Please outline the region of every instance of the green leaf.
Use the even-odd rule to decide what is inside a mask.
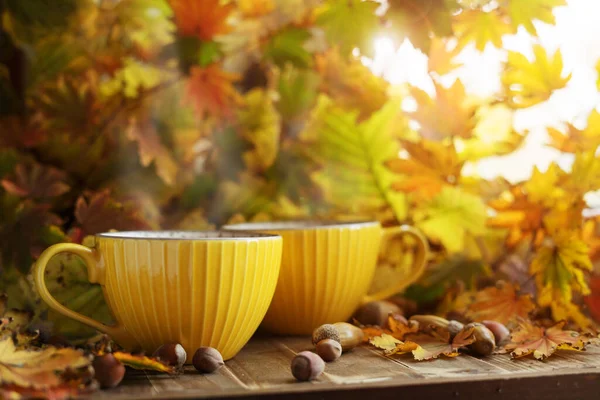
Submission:
[[[373,49],[373,41],[377,32],[380,27],[380,18],[374,13],[380,5],[374,1],[350,0],[330,0],[323,5],[317,12],[317,18],[316,23],[323,28],[329,41],[333,45],[337,45],[343,53],[350,53],[356,46],[360,49],[362,54],[370,55]]]
[[[329,98],[322,95],[319,99],[310,123],[303,134],[305,140],[312,142],[310,146],[323,168],[314,178],[324,191],[328,201],[348,212],[361,212],[373,215],[382,209],[391,208],[398,222],[404,220],[406,215],[405,195],[391,190],[390,187],[395,175],[383,165],[386,160],[397,156],[399,149],[392,133],[399,110],[399,103],[395,101],[388,102],[383,108],[373,114],[370,118],[359,124],[357,122],[358,113],[345,111],[335,106]]]
[[[441,243],[450,252],[459,252],[465,247],[466,234],[475,235],[481,235],[485,232],[486,210],[485,205],[480,197],[461,190],[459,188],[445,186],[441,192],[428,203],[420,205],[419,209],[415,210],[414,215],[416,226],[422,230],[431,240]]]
[[[299,116],[310,108],[314,103],[318,92],[319,76],[313,70],[300,70],[288,64],[283,70],[279,78],[278,87],[279,96],[280,98],[276,105],[278,111],[282,114],[282,118],[284,122],[288,121]]]
[[[279,66],[283,66],[288,62],[298,67],[307,68],[312,65],[312,56],[304,47],[305,42],[312,36],[308,30],[299,28],[289,28],[274,35],[266,46],[264,53],[265,58],[269,59]]]

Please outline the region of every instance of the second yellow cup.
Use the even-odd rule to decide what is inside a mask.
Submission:
[[[347,320],[361,303],[373,300],[383,299],[401,291],[418,279],[424,271],[428,249],[427,241],[417,229],[406,225],[383,229],[378,222],[351,222],[288,221],[284,222],[250,223],[228,225],[223,228],[229,230],[257,231],[277,234],[283,236],[283,246],[281,270],[273,300],[263,322],[262,326],[271,332],[279,334],[309,334],[317,327],[323,324]],[[416,239],[417,249],[414,262],[408,276],[400,281],[390,283],[389,287],[367,296],[377,265],[378,252],[382,238],[392,235],[409,235]]]

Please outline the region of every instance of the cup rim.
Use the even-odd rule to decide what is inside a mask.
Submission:
[[[119,231],[99,233],[94,236],[101,238],[137,240],[168,240],[191,241],[223,241],[263,240],[276,239],[281,237],[276,234],[242,231],[211,230],[207,231],[175,230],[133,230],[131,231]]]
[[[367,226],[379,225],[379,221],[369,220],[337,221],[331,220],[312,220],[295,220],[275,221],[255,222],[230,224],[224,225],[221,229],[229,231],[249,231],[253,232],[260,231],[288,231],[311,230],[338,228],[348,228],[355,229]]]

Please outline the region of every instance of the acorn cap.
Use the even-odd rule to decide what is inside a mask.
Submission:
[[[314,346],[319,342],[325,339],[331,339],[341,343],[339,333],[335,326],[331,324],[324,324],[314,330],[312,336],[312,342]]]

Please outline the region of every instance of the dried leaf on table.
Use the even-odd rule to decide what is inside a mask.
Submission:
[[[467,308],[466,315],[474,321],[494,320],[506,325],[511,322],[515,321],[519,318],[527,318],[530,312],[534,310],[535,306],[530,295],[520,295],[518,286],[504,282],[499,282],[496,287],[491,287],[478,291],[474,296],[474,301]]]
[[[545,328],[533,325],[530,321],[523,320],[519,323],[519,327],[511,333],[511,343],[505,346],[506,350],[511,351],[511,357],[518,358],[533,354],[534,358],[539,360],[543,360],[551,356],[557,350],[568,350],[579,351],[584,350],[588,339],[577,332],[570,330],[562,330],[566,322],[562,321],[549,328]]]
[[[112,353],[115,358],[120,362],[126,366],[136,369],[145,370],[151,370],[161,372],[165,372],[170,374],[177,373],[176,368],[167,365],[158,359],[153,357],[149,357],[142,355],[131,354],[126,352],[117,351]]]

